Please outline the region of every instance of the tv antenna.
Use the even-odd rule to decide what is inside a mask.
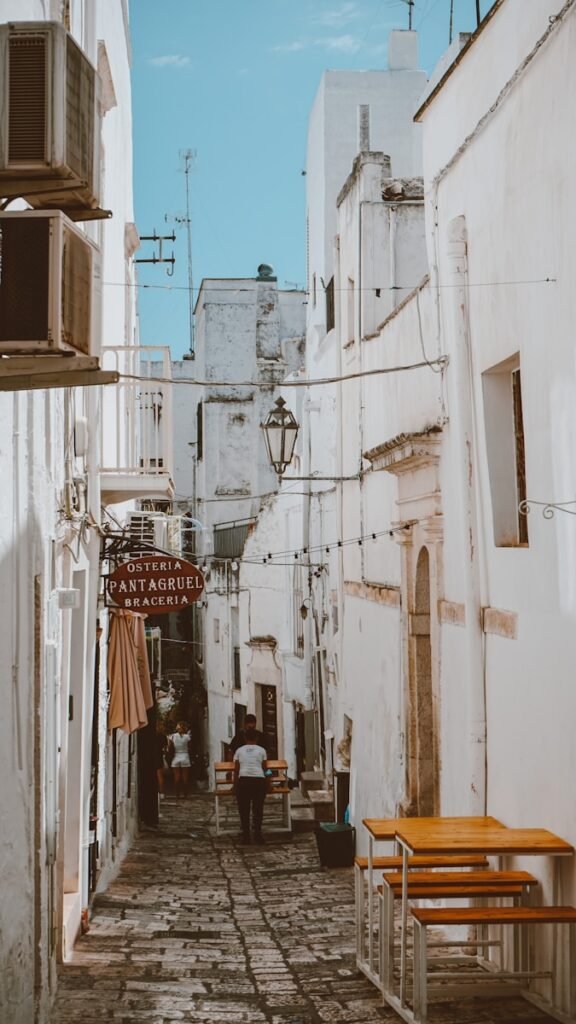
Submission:
[[[185,178],[186,214],[176,215],[170,218],[166,215],[166,221],[170,219],[180,225],[185,225],[187,237],[188,290],[189,294],[189,352],[183,358],[188,359],[194,359],[195,353],[194,295],[192,249],[192,227],[190,194],[191,190],[190,181],[190,174],[198,152],[192,149],[180,150],[180,156],[182,160]]]
[[[412,30],[413,11],[415,0],[403,0],[403,2],[407,4],[408,8],[408,30]]]

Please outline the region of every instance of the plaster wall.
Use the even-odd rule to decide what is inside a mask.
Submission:
[[[451,359],[446,377],[450,425],[445,434],[441,476],[444,499],[444,593],[446,600],[465,604],[465,627],[450,623],[442,626],[442,699],[445,729],[470,728],[471,681],[465,655],[467,636],[478,627],[480,607],[500,609],[500,615],[484,613],[485,633],[480,669],[486,696],[487,811],[511,826],[544,826],[575,843],[576,817],[570,796],[557,782],[575,770],[570,728],[576,709],[570,679],[574,660],[575,591],[571,569],[575,542],[571,517],[560,512],[546,520],[536,505],[528,520],[528,545],[496,546],[492,523],[494,477],[489,475],[482,373],[517,355],[521,373],[527,497],[546,502],[572,500],[575,488],[573,457],[575,367],[572,337],[575,310],[570,268],[574,262],[569,226],[576,213],[570,173],[576,156],[574,139],[564,131],[575,83],[572,57],[576,43],[576,7],[553,3],[521,4],[508,0],[471,46],[461,64],[423,113],[427,196],[436,209],[437,230],[429,223],[429,250],[438,256],[440,288],[444,348]],[[443,764],[443,809],[447,813],[474,798],[457,784],[463,750],[446,747]],[[469,288],[455,292],[453,232],[460,216],[466,228]],[[466,473],[476,493],[472,536],[459,495]],[[551,865],[535,857],[528,866],[542,879],[545,900],[553,900]],[[575,867],[569,862],[562,869],[562,902],[573,903],[576,892]],[[466,579],[473,559],[479,576],[478,601],[471,601]],[[460,370],[467,330],[471,359],[466,386]],[[568,970],[557,993],[557,1006],[565,1009]],[[536,952],[540,963],[547,955],[543,937]],[[464,436],[470,441],[466,468],[462,444]],[[506,83],[510,83],[493,110],[488,110]],[[471,137],[453,159],[454,150],[470,132]],[[448,702],[460,691],[463,699],[448,709]],[[519,65],[532,52],[523,71]],[[485,114],[483,127],[473,130]]]
[[[2,589],[0,698],[7,712],[0,723],[0,764],[6,784],[0,797],[0,815],[4,824],[0,841],[1,906],[0,917],[0,1017],[14,1024],[42,1024],[50,1018],[50,1005],[54,994],[56,956],[69,949],[79,927],[81,910],[88,904],[87,856],[89,823],[90,756],[100,539],[90,526],[80,533],[81,517],[90,511],[96,523],[100,518],[98,474],[100,399],[88,389],[75,389],[69,396],[63,391],[0,394],[0,430],[5,443],[0,450],[0,471],[7,484],[0,496],[0,561],[6,586]],[[102,247],[102,279],[125,284],[124,224],[132,220],[128,57],[121,6],[111,0],[104,0],[96,14],[91,4],[72,3],[72,32],[97,64],[97,39],[105,40],[114,79],[118,109],[107,114],[102,128],[107,171],[102,204],[114,209],[115,221],[89,224],[86,232]],[[95,300],[102,303],[102,336],[122,343],[128,323],[133,323],[134,290],[108,286]],[[60,5],[6,0],[1,13],[6,20],[40,20],[60,17]],[[58,609],[57,590],[78,585],[82,599],[76,612]],[[88,420],[87,454],[75,455],[72,430],[77,417]],[[74,719],[69,723],[69,697],[74,696]],[[133,828],[133,808],[127,813],[126,830]],[[73,477],[83,482],[79,488],[72,484]]]
[[[359,106],[370,107],[370,128],[369,149],[384,152],[390,156],[394,176],[413,176],[421,173],[421,145],[419,128],[411,120],[426,83],[425,72],[417,70],[417,60],[412,55],[413,65],[403,70],[349,71],[325,71],[310,112],[306,171],[308,234],[308,290],[312,290],[313,275],[316,275],[318,293],[322,299],[321,278],[327,284],[333,273],[333,243],[336,232],[336,198],[351,169],[353,160],[362,147],[359,140]],[[316,307],[309,310],[308,329],[316,328],[321,338],[325,332],[324,304],[320,301]],[[389,65],[394,66],[396,45],[402,45],[402,37],[408,33],[391,33]]]
[[[233,281],[207,280],[202,283],[196,309],[197,344],[196,371],[199,379],[205,382],[198,396],[202,402],[203,450],[196,471],[197,514],[207,530],[202,535],[203,549],[211,569],[205,596],[208,605],[203,612],[205,644],[202,669],[208,694],[209,737],[208,742],[210,765],[222,757],[222,745],[230,741],[234,731],[234,703],[242,704],[254,710],[254,685],[249,678],[250,650],[245,646],[252,636],[243,630],[244,581],[237,582],[245,567],[237,551],[238,571],[212,557],[212,531],[215,525],[230,527],[253,519],[278,487],[278,479],[268,460],[261,425],[274,404],[280,381],[303,364],[305,320],[305,296],[299,291],[279,291],[275,279],[237,279]],[[241,689],[234,689],[234,649],[240,649]],[[272,547],[276,549],[279,543],[275,537]]]
[[[574,315],[574,296],[559,268],[573,264],[571,241],[565,227],[575,215],[569,170],[576,155],[574,140],[565,136],[563,104],[574,78],[571,56],[576,39],[576,13],[573,9],[539,52],[486,126],[438,185],[440,273],[447,279],[446,236],[452,218],[464,213],[468,235],[470,335],[473,365],[473,406],[483,571],[483,604],[518,613],[517,639],[486,636],[486,671],[488,718],[488,808],[511,824],[543,823],[574,842],[576,822],[571,808],[552,782],[574,768],[571,742],[561,742],[562,724],[574,715],[573,701],[563,682],[574,658],[572,623],[576,597],[569,567],[575,542],[568,515],[545,520],[536,512],[529,517],[529,547],[495,547],[492,526],[492,499],[488,470],[481,373],[518,352],[522,382],[528,496],[550,501],[574,492],[572,447],[575,371],[571,331]],[[436,138],[435,127],[453,124],[473,86],[474,70],[480,56],[493,58],[496,80],[514,74],[502,45],[502,36],[509,41],[511,25],[521,23],[522,54],[532,47],[542,30],[542,16],[557,13],[561,5],[533,5],[528,19],[512,1],[501,9],[478,41],[478,54],[467,68],[465,61],[444,88],[441,105],[432,104],[426,117],[425,140]],[[456,601],[461,590],[460,559],[446,548],[445,591]],[[551,178],[556,185],[548,203],[534,198]],[[442,293],[443,322],[450,324],[450,297]],[[446,537],[458,512],[447,505]],[[445,463],[446,491],[451,487],[448,456]],[[446,663],[446,678],[452,680],[456,665]],[[523,705],[522,729],[516,714],[519,702]],[[454,333],[446,332],[449,350],[455,343]],[[474,282],[495,282],[485,288],[474,288]],[[472,177],[486,186],[470,188]],[[545,284],[543,278],[559,276],[555,283]],[[534,149],[535,130],[540,134],[540,145]],[[540,754],[535,758],[534,737]]]

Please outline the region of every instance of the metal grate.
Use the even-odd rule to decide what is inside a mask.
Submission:
[[[129,557],[134,558],[151,553],[151,548],[163,545],[159,541],[159,532],[155,518],[147,514],[134,511],[129,512],[128,529],[128,533],[131,543],[131,547]],[[139,543],[144,546],[139,550],[138,547]],[[160,541],[164,538],[160,537]]]
[[[9,42],[9,111],[8,160],[11,165],[32,164],[42,164],[46,162],[46,124],[47,120],[46,59],[46,38],[41,36],[33,37],[11,38]]]
[[[46,341],[48,338],[50,224],[49,218],[29,219],[19,218],[12,220],[6,218],[0,225],[0,345],[5,342]]]
[[[87,355],[91,353],[91,308],[92,274],[92,254],[88,245],[74,233],[64,229],[62,284],[62,341]]]
[[[246,540],[255,522],[254,518],[250,520],[236,524],[220,527],[214,527],[214,556],[218,558],[237,558],[241,556],[243,551]]]
[[[68,36],[66,46],[66,161],[71,170],[81,179],[91,184],[93,180],[94,132],[94,70],[83,53],[72,38]]]

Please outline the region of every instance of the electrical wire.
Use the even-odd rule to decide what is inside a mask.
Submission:
[[[442,366],[448,363],[448,357],[441,356],[433,360],[426,360],[415,363],[360,371],[346,375],[313,379],[293,380],[284,380],[276,383],[278,388],[289,388],[308,387],[332,384],[355,380],[360,378],[408,371],[436,365]],[[200,387],[250,387],[271,390],[271,381],[236,381],[200,380],[169,378],[152,375],[127,374],[119,373],[120,379],[139,381],[149,383],[181,385]]]
[[[479,282],[468,282],[464,287],[469,289],[476,288],[512,286],[521,286],[558,283],[558,278],[548,276],[540,279],[527,279]],[[162,285],[137,282],[107,282],[102,282],[103,286],[157,290],[190,292],[190,287],[186,285]],[[360,288],[345,286],[333,289],[338,292],[383,292],[412,291],[419,287],[421,282],[415,284],[368,286]],[[198,294],[202,291],[207,292],[211,291],[239,293],[252,293],[255,289],[244,287],[236,287],[203,286],[191,289]],[[457,286],[449,283],[435,285],[435,287],[450,289]],[[288,289],[309,296],[310,292],[304,289]]]

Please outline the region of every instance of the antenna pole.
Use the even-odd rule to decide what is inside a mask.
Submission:
[[[480,2],[480,0],[476,0],[476,8],[477,26],[479,26],[481,21]]]
[[[190,174],[191,168],[196,156],[196,150],[186,150],[181,153],[184,160],[184,164],[186,199],[186,220],[187,242],[188,277],[189,299],[189,326],[190,358],[194,358],[195,352],[194,300],[193,275],[192,250],[192,233],[190,199]]]
[[[409,30],[412,30],[412,26],[413,10],[415,0],[408,0],[409,16],[409,21],[408,26]]]
[[[450,0],[450,9],[449,32],[449,46],[452,42],[453,30],[453,22],[454,4],[454,0]]]

